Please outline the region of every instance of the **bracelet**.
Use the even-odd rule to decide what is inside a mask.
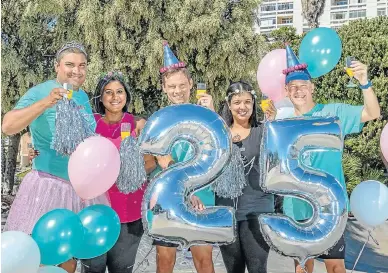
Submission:
[[[363,90],[365,90],[372,86],[372,83],[369,79],[365,85],[360,85],[360,88]]]

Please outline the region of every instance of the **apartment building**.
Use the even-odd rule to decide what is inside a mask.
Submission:
[[[326,0],[324,11],[319,20],[320,26],[325,27],[337,28],[356,19],[365,18],[371,18],[379,16],[387,16],[388,12],[388,0]],[[257,12],[258,13],[256,28],[257,32],[265,34],[270,32],[283,26],[292,26],[296,28],[298,35],[309,30],[307,22],[302,15],[302,7],[301,0],[296,0],[292,1],[288,0],[263,0],[260,5]]]

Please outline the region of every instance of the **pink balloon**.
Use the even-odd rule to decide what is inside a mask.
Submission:
[[[94,136],[88,138],[78,146],[70,157],[68,168],[69,177],[75,191],[81,198],[86,200],[94,198],[103,194],[114,184],[119,174],[120,166],[120,158],[118,150],[113,142],[101,136]]]
[[[284,49],[276,49],[266,54],[259,64],[257,74],[257,80],[260,88],[262,92],[272,100],[276,102],[284,98],[285,96],[285,75],[283,74],[283,70],[287,69],[286,50]]]
[[[385,159],[388,161],[388,122],[383,129],[382,132],[380,139],[380,145],[382,153]]]

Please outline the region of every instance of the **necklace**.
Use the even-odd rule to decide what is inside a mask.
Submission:
[[[232,141],[235,142],[239,142],[241,140],[241,136],[237,133],[232,137]]]

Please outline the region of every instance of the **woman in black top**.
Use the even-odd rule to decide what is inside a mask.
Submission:
[[[228,273],[244,273],[247,266],[249,273],[267,272],[267,262],[269,251],[269,247],[265,241],[261,233],[258,220],[258,215],[262,213],[270,213],[274,212],[274,196],[263,192],[259,185],[260,177],[259,162],[260,146],[262,135],[262,125],[258,123],[256,112],[256,94],[252,87],[247,83],[241,81],[231,84],[228,89],[221,115],[231,129],[233,139],[233,143],[239,147],[244,164],[247,182],[247,186],[243,189],[243,194],[235,200],[223,198],[216,196],[216,205],[236,206],[237,234],[236,239],[234,243],[220,247],[224,262]],[[276,115],[276,109],[271,101],[269,109],[265,113],[268,119],[274,119]]]

